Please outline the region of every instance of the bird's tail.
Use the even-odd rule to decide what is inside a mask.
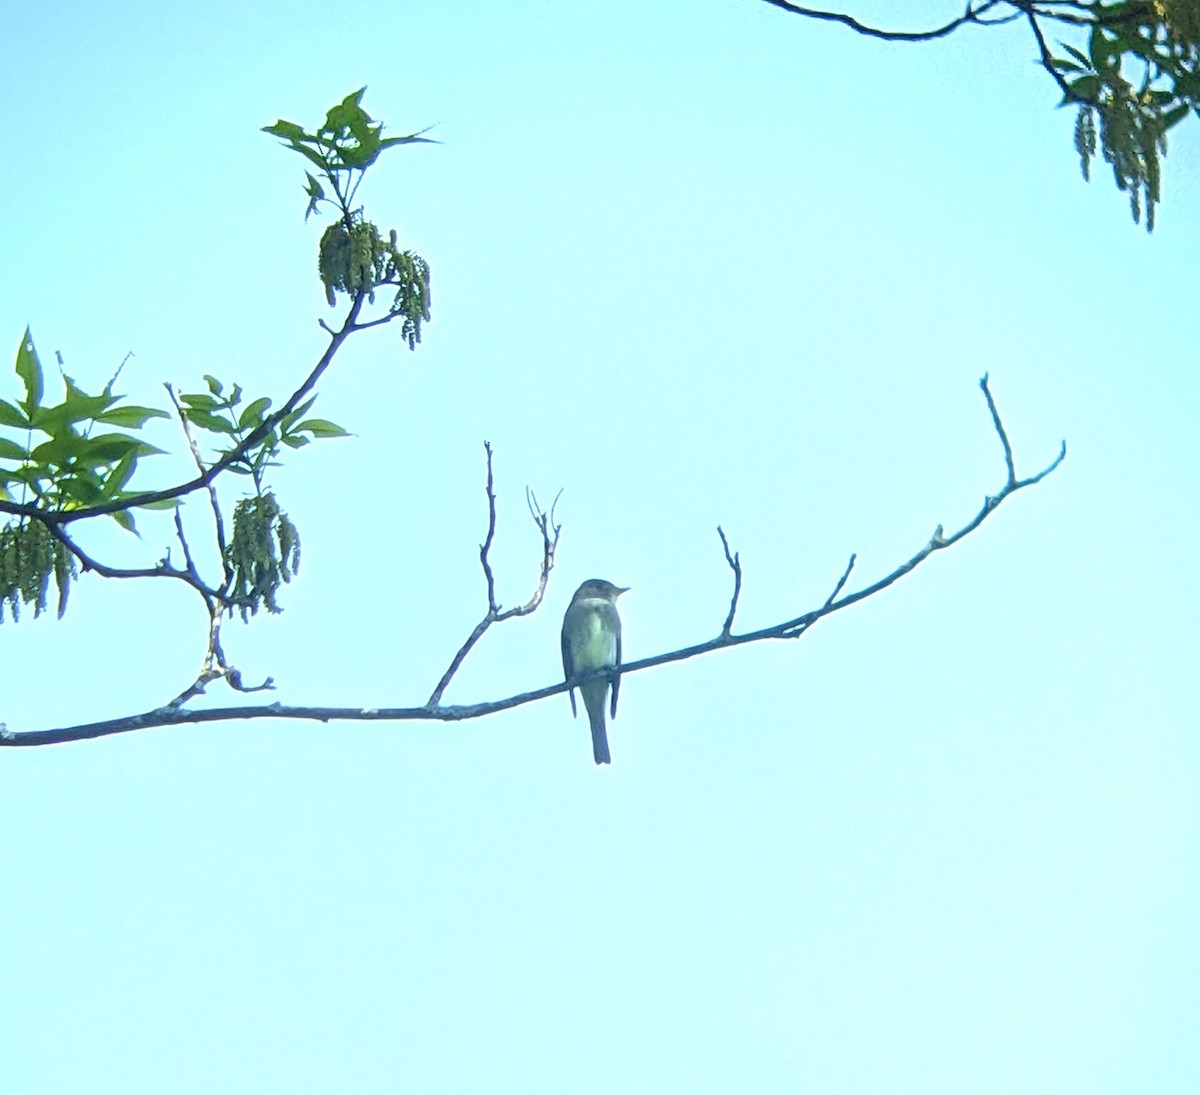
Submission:
[[[611,763],[611,759],[608,745],[603,702],[595,705],[595,710],[591,710],[591,704],[588,712],[592,739],[595,764],[606,764]]]

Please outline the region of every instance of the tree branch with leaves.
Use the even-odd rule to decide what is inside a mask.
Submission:
[[[927,30],[905,31],[872,27],[843,12],[813,8],[780,0],[762,0],[766,4],[806,19],[838,23],[864,36],[891,42],[927,42],[941,39],[969,27],[993,27],[1020,21],[1028,27],[1037,51],[1037,59],[1063,97],[1058,105],[1077,108],[1074,142],[1084,179],[1090,179],[1092,161],[1099,155],[1111,167],[1117,189],[1128,194],[1133,221],[1140,222],[1144,211],[1146,231],[1153,231],[1156,209],[1161,197],[1161,160],[1167,151],[1167,133],[1190,113],[1200,115],[1200,0],[970,0],[962,14]]]
[[[81,571],[113,579],[169,579],[185,583],[203,600],[209,620],[206,656],[195,682],[179,694],[188,699],[218,678],[245,692],[239,672],[227,663],[220,645],[221,621],[236,612],[245,622],[261,608],[278,613],[278,592],[295,574],[300,558],[300,534],[270,487],[269,474],[288,449],[300,449],[314,440],[349,436],[338,424],[311,415],[318,383],[348,338],[364,330],[398,321],[402,338],[414,349],[430,313],[429,266],[418,253],[398,250],[394,229],[383,244],[379,229],[352,203],[366,171],[387,148],[430,141],[418,134],[390,138],[361,106],[364,88],[335,105],[315,133],[283,120],[265,129],[318,167],[317,175],[307,171],[308,216],[330,204],[337,214],[321,241],[318,269],[330,306],[347,301],[346,315],[337,329],[321,321],[330,341],[313,367],[276,410],[270,396],[248,398],[242,387],[205,374],[202,390],[178,393],[170,383],[164,386],[197,474],[183,481],[156,489],[135,489],[132,483],[149,457],[165,454],[141,435],[149,420],[172,417],[166,409],[128,404],[115,390],[120,368],[98,395],[90,395],[60,368],[62,401],[48,402],[45,373],[30,330],[23,332],[14,369],[24,394],[12,401],[0,400],[0,512],[9,518],[0,530],[0,616],[19,620],[23,605],[39,615],[48,608],[50,584],[56,585],[58,616],[66,611],[71,583]],[[73,527],[106,518],[136,535],[135,512],[173,509],[175,538],[184,563],[173,562],[170,547],[156,565],[132,568],[113,567],[87,553],[74,538]],[[207,495],[219,574],[201,574],[180,507],[184,498],[203,490]],[[234,502],[228,523],[218,489],[238,480],[249,485]],[[370,311],[380,289],[395,292],[386,309]],[[331,248],[330,239],[349,243]]]

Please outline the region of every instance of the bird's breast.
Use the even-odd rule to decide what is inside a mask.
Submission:
[[[601,602],[594,607],[585,601],[571,608],[574,617],[568,629],[568,638],[572,659],[577,671],[616,664],[616,633],[608,624],[607,617],[612,608],[605,602]]]

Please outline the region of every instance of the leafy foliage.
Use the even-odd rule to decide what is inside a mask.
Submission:
[[[847,13],[817,9],[785,0],[763,0],[768,4],[805,18],[841,24],[876,40],[913,43],[944,38],[966,27],[1000,27],[1019,22],[1032,31],[1043,68],[1053,77],[1063,95],[1062,105],[1073,104],[1079,109],[1073,137],[1085,180],[1090,178],[1090,165],[1098,151],[1112,168],[1118,189],[1128,192],[1133,220],[1139,223],[1144,206],[1147,231],[1152,231],[1161,189],[1161,160],[1167,149],[1166,133],[1192,112],[1200,116],[1200,0],[968,0],[964,11],[938,26],[925,30],[893,30],[870,26]],[[1057,54],[1047,40],[1050,25],[1076,39],[1076,45],[1059,42]]]
[[[314,386],[346,338],[362,329],[400,318],[402,335],[413,350],[429,317],[429,267],[421,255],[399,249],[395,229],[385,238],[351,201],[364,174],[385,148],[429,141],[418,134],[391,138],[361,107],[364,88],[332,108],[315,134],[283,120],[266,129],[317,167],[319,173],[306,172],[310,214],[325,202],[336,206],[339,215],[321,239],[319,269],[331,306],[339,291],[352,299],[340,332],[324,325],[332,340],[318,364],[277,410],[270,396],[247,398],[242,387],[205,374],[205,389],[179,395],[168,385],[198,476],[159,491],[129,489],[142,458],[164,452],[139,436],[149,419],[171,417],[165,410],[126,403],[113,391],[120,368],[100,393],[93,396],[62,372],[63,399],[48,403],[44,372],[29,329],[22,335],[14,369],[23,396],[0,402],[0,514],[8,514],[0,528],[0,623],[7,605],[15,622],[23,605],[34,604],[36,616],[45,609],[51,578],[57,583],[60,617],[79,563],[112,578],[168,577],[185,581],[202,597],[211,619],[208,668],[224,666],[216,631],[222,613],[238,611],[245,621],[261,607],[278,613],[277,590],[296,573],[300,555],[300,534],[267,485],[268,470],[278,465],[285,449],[300,449],[316,439],[350,436],[339,424],[309,415],[316,399]],[[70,523],[106,516],[135,534],[134,509],[172,509],[185,565],[174,565],[169,553],[154,567],[124,569],[103,565],[85,554],[66,531]],[[207,490],[214,518],[210,525],[224,574],[214,582],[202,578],[189,544],[179,501],[202,487]],[[218,483],[225,472],[250,478],[250,491],[233,505],[232,536],[226,543]],[[396,291],[385,316],[360,323],[361,308],[384,286]],[[238,688],[232,669],[227,678]]]
[[[247,445],[251,438],[267,422],[272,400],[268,397],[259,397],[245,404],[242,386],[236,384],[226,393],[224,383],[209,374],[204,375],[208,392],[184,393],[179,396],[184,418],[191,424],[220,437],[221,441],[216,451],[216,460],[234,456],[228,467],[233,473],[253,476],[256,490],[261,490],[265,469],[278,464],[280,445],[298,449],[314,439],[351,436],[343,428],[328,420],[304,417],[314,404],[316,397],[311,397],[270,425],[262,434],[257,444]]]
[[[1200,113],[1196,98],[1200,88],[1200,6],[1193,0],[1155,0],[1151,3],[1089,4],[1092,20],[1085,52],[1064,44],[1065,57],[1055,57],[1052,64],[1064,78],[1064,102],[1079,105],[1074,137],[1084,179],[1090,178],[1090,164],[1098,151],[1112,168],[1117,188],[1129,192],[1132,217],[1139,222],[1144,207],[1148,232],[1153,229],[1156,206],[1161,196],[1161,158],[1167,151],[1167,132],[1192,111]]]
[[[1196,99],[1200,88],[1200,8],[1194,0],[1153,0],[1149,3],[1123,1],[1115,4],[1096,3],[1083,6],[1090,17],[1086,52],[1064,44],[1065,56],[1050,60],[1064,88],[1064,102],[1078,104],[1074,140],[1084,178],[1089,180],[1091,162],[1098,152],[1111,167],[1118,188],[1129,193],[1132,218],[1139,223],[1144,207],[1146,231],[1153,231],[1156,207],[1161,197],[1161,158],[1167,152],[1167,132],[1192,112],[1200,112]]]
[[[135,405],[119,405],[124,397],[113,393],[114,376],[99,395],[90,395],[63,373],[64,397],[60,403],[46,404],[43,371],[31,333],[27,327],[18,349],[14,371],[24,387],[25,397],[14,402],[0,401],[0,426],[16,432],[15,438],[0,432],[0,499],[35,504],[50,512],[62,512],[134,496],[126,487],[137,469],[139,458],[163,452],[133,434],[151,418],[169,417],[163,410]],[[124,529],[136,529],[129,510],[118,510],[111,515]],[[94,432],[100,426],[105,432]]]
[[[383,137],[383,125],[375,121],[360,105],[366,89],[362,88],[328,111],[324,124],[312,134],[297,124],[282,119],[264,129],[317,167],[320,178],[306,171],[307,218],[323,204],[335,205],[339,218],[325,230],[320,243],[318,268],[329,306],[335,306],[337,291],[356,298],[364,294],[374,304],[376,289],[384,285],[397,287],[389,314],[403,316],[401,334],[412,350],[420,341],[422,323],[430,320],[430,273],[427,261],[411,250],[399,251],[395,228],[388,233],[387,243],[376,225],[365,219],[362,208],[352,204],[363,174],[386,148],[416,143],[436,143],[419,132],[400,137]]]

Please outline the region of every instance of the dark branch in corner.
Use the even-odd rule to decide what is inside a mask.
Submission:
[[[763,0],[763,2],[787,12],[820,21],[834,22],[848,27],[864,36],[889,41],[921,42],[946,37],[965,25],[982,23],[988,25],[1007,20],[982,20],[981,17],[1000,5],[1005,0],[985,0],[977,6],[968,5],[963,15],[941,26],[925,31],[889,31],[867,25],[844,13],[809,8],[783,0]]]
[[[161,726],[263,718],[299,719],[328,723],[332,721],[429,721],[456,722],[486,716],[563,693],[569,688],[565,681],[503,699],[471,705],[441,706],[440,695],[478,637],[474,631],[450,666],[430,700],[424,706],[403,708],[298,707],[279,704],[188,711],[181,706],[182,699],[143,714],[49,730],[13,732],[0,725],[0,746],[19,747],[66,743]],[[725,537],[727,559],[735,573],[735,592],[725,624],[715,639],[621,665],[621,675],[764,639],[797,639],[818,621],[886,589],[938,551],[948,548],[975,530],[1010,496],[1043,480],[1060,466],[1066,455],[1066,441],[1053,461],[1038,473],[1018,480],[1012,450],[985,375],[980,382],[994,427],[1002,447],[1006,471],[1005,484],[995,496],[987,496],[977,516],[948,538],[939,524],[931,538],[917,553],[883,578],[856,592],[840,596],[857,561],[854,555],[822,607],[765,628],[736,635],[731,632],[741,566],[736,555],[730,557]],[[489,612],[476,630],[480,635],[493,622],[531,612],[542,602],[561,528],[553,520],[553,506],[547,515],[529,494],[530,510],[543,535],[543,561],[539,586],[528,604],[500,613],[489,597]],[[572,688],[595,677],[607,679],[613,670],[602,670],[571,682]],[[486,574],[491,574],[485,550],[482,554]],[[489,486],[489,513],[495,501]]]
[[[1056,65],[1039,20],[1079,27],[1106,26],[1110,27],[1133,26],[1151,10],[1148,5],[1129,4],[1110,11],[1101,10],[1092,4],[1070,0],[984,0],[976,6],[970,2],[961,16],[935,28],[923,31],[890,31],[864,24],[848,14],[803,6],[784,0],[761,0],[766,4],[805,18],[841,24],[866,37],[895,42],[923,42],[944,38],[967,25],[996,26],[1024,19],[1028,22],[1038,46],[1040,64],[1056,83],[1067,101],[1097,105],[1096,100],[1083,98],[1071,88]],[[984,18],[998,8],[1009,9],[1006,13]]]

